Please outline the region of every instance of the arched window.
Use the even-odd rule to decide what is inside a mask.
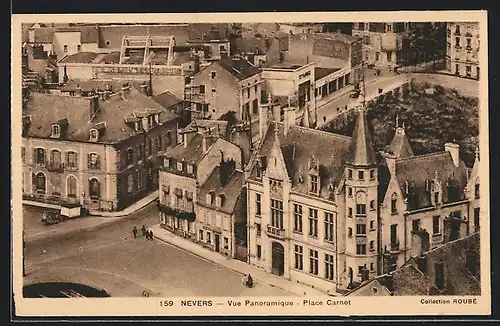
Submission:
[[[134,189],[134,178],[133,174],[129,174],[128,176],[127,183],[127,191],[129,194],[133,193]]]
[[[100,185],[99,181],[95,178],[93,178],[89,180],[89,197],[92,199],[99,199],[100,197]]]
[[[398,212],[397,201],[397,194],[395,193],[394,192],[391,196],[391,214],[396,214]]]
[[[132,148],[128,148],[126,152],[126,165],[128,166],[133,164],[134,162],[134,155],[133,150]]]
[[[480,196],[480,183],[479,176],[477,179],[476,177],[474,189],[475,198],[479,198]]]
[[[67,178],[67,197],[76,198],[77,190],[77,178],[71,175]]]
[[[35,184],[36,188],[36,192],[39,193],[45,194],[46,190],[46,179],[45,175],[41,172],[40,172],[36,174],[36,182]]]
[[[100,162],[99,155],[96,153],[89,153],[88,156],[88,166],[89,170],[99,170],[100,168]]]
[[[57,169],[61,168],[62,166],[61,153],[59,150],[55,149],[51,151],[50,162],[51,167]]]
[[[67,155],[67,161],[66,159],[67,167],[68,168],[73,169],[77,169],[78,167],[77,153],[73,151],[68,151],[66,155]]]

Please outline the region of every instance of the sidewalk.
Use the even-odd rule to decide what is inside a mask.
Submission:
[[[135,212],[151,203],[152,202],[158,199],[158,191],[154,191],[148,195],[143,198],[120,211],[110,212],[92,210],[88,212],[93,216],[108,217],[123,217]],[[59,205],[50,204],[34,201],[27,200],[23,200],[22,204],[25,205],[54,209],[58,210],[62,207]]]
[[[188,240],[173,234],[156,224],[152,229],[155,238],[191,253],[201,258],[209,261],[238,273],[243,274],[251,274],[254,279],[258,282],[264,283],[299,296],[328,296],[329,294],[320,290],[308,286],[300,283],[294,283],[281,277],[268,273],[261,269],[238,260],[225,257],[217,253],[204,248]],[[341,294],[331,294],[336,296]]]

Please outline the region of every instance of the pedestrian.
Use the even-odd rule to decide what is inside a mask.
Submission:
[[[132,231],[134,238],[135,239],[137,235],[138,230],[137,230],[136,226],[134,226]]]
[[[143,225],[141,229],[142,235],[145,236],[147,235],[147,231],[145,227],[145,225]]]
[[[150,229],[149,234],[150,240],[153,240],[153,231],[151,230]]]

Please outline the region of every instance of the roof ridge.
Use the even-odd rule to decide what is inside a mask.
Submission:
[[[334,133],[317,129],[310,128],[298,125],[294,125],[291,127],[306,130],[312,132],[310,133],[315,133],[323,135],[327,135],[346,139],[346,140],[350,140],[352,137],[336,133]],[[284,125],[282,122],[277,122],[277,124]]]
[[[442,152],[425,153],[427,154],[416,155],[409,157],[400,158],[396,159],[396,163],[402,162],[403,161],[416,160],[428,158],[432,156],[445,155],[450,152],[446,151],[440,151]]]

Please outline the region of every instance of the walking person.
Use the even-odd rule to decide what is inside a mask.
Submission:
[[[137,230],[136,226],[134,226],[132,231],[134,238],[135,239],[136,239],[138,230]]]
[[[153,232],[151,229],[149,232],[149,236],[150,240],[153,240]]]
[[[145,236],[147,236],[147,231],[145,225],[143,225],[141,229],[142,234],[143,238]]]

